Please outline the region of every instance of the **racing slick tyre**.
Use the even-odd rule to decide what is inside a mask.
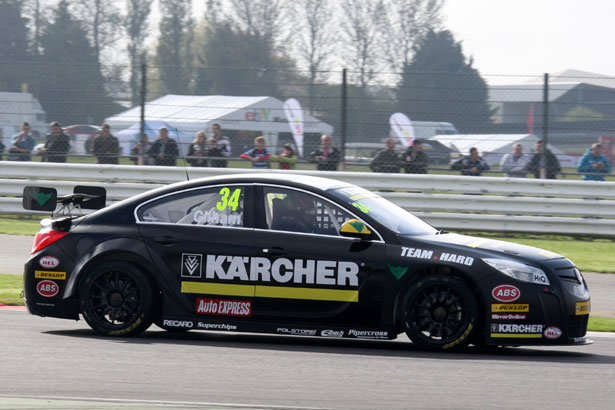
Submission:
[[[448,275],[436,275],[420,279],[411,286],[403,300],[402,309],[402,321],[404,330],[412,342],[420,348],[431,350],[443,350],[458,349],[467,345],[476,331],[478,310],[476,300],[472,292],[462,280]]]
[[[143,272],[133,265],[122,261],[111,261],[97,266],[87,272],[79,287],[79,305],[84,318],[91,328],[100,334],[112,336],[127,336],[136,335],[146,330],[153,321],[155,309],[155,293],[152,285]]]

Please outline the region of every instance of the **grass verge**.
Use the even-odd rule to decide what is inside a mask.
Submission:
[[[23,285],[22,275],[0,274],[0,304],[13,305],[23,305],[24,303],[20,295]],[[590,316],[589,320],[588,329],[590,331],[615,332],[615,318],[598,317]]]
[[[40,229],[40,222],[43,217],[35,216],[30,217],[28,216],[11,216],[9,215],[0,217],[0,233],[5,234],[34,236]]]

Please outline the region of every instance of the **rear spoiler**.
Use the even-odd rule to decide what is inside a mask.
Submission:
[[[72,216],[72,210],[79,210],[80,215],[82,209],[91,209],[95,210],[104,208],[106,204],[106,191],[104,187],[86,186],[79,185],[74,187],[73,194],[58,197],[56,188],[33,186],[26,186],[23,191],[22,204],[24,209],[36,211],[46,211],[51,212],[52,218],[58,203],[62,206],[56,214]]]

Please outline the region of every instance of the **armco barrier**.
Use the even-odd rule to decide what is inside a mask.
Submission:
[[[25,185],[39,185],[55,187],[60,195],[70,193],[76,184],[95,184],[106,188],[108,200],[114,202],[162,185],[185,180],[187,171],[190,179],[212,176],[256,172],[288,172],[332,178],[361,186],[373,190],[439,228],[443,229],[583,235],[615,238],[615,182],[519,179],[492,177],[471,177],[444,175],[420,175],[341,172],[254,170],[247,169],[162,167],[142,166],[0,162],[0,214],[35,214],[21,209],[21,193]]]

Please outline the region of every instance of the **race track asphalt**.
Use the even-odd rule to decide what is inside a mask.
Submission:
[[[111,338],[98,336],[82,322],[36,317],[25,312],[0,310],[0,409],[17,408],[150,408],[157,405],[166,408],[202,408],[219,409],[234,408],[421,409],[612,409],[615,402],[615,337],[592,334],[593,345],[550,348],[470,348],[460,353],[431,353],[419,351],[403,337],[395,341],[375,341],[205,332],[169,333],[153,327],[142,336],[135,338]]]

